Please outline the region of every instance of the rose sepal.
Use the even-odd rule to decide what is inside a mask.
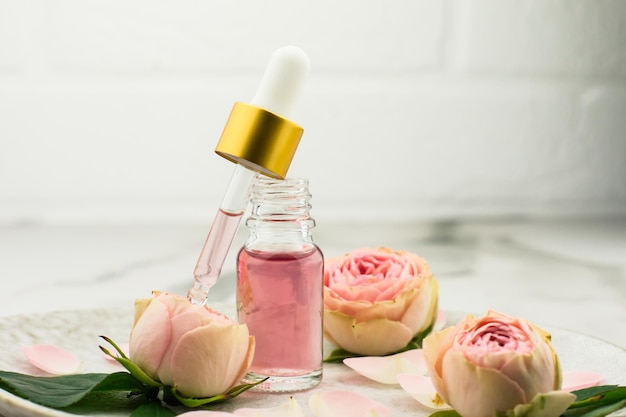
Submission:
[[[248,384],[241,384],[231,388],[227,392],[213,396],[204,398],[197,398],[187,397],[178,392],[175,387],[168,386],[164,387],[164,395],[166,399],[174,399],[186,407],[191,408],[197,408],[212,403],[227,401],[256,386],[266,381],[270,377],[268,377],[254,383]]]
[[[556,417],[561,416],[576,399],[574,394],[562,391],[551,391],[546,393],[538,394],[528,403],[524,404],[519,404],[512,409],[504,413],[496,413],[495,417]]]
[[[113,354],[107,349],[102,346],[99,346],[102,352],[114,359],[124,367],[129,373],[143,384],[153,387],[160,387],[164,386],[150,377],[144,371],[131,361],[113,340],[105,336],[99,336],[113,346],[120,356],[117,356]]]

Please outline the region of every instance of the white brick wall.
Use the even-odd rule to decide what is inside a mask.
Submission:
[[[233,167],[212,152],[233,102],[251,99],[271,52],[286,43],[302,47],[312,58],[312,74],[294,119],[303,124],[305,133],[290,173],[310,178],[317,219],[415,219],[446,216],[539,214],[626,213],[626,2],[622,0],[431,0],[269,1],[172,1],[0,0],[0,223],[30,221],[101,221],[172,220],[211,221]]]
[[[471,4],[464,17],[466,21],[462,38],[461,66],[469,72],[492,74],[523,75],[538,77],[554,76],[564,78],[581,76],[602,79],[623,78],[626,71],[626,6],[619,0],[597,0],[573,1],[567,0],[549,1],[481,0]]]

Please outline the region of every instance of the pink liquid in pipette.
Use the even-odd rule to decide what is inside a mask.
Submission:
[[[243,213],[232,213],[219,209],[212,224],[209,234],[203,247],[194,271],[194,277],[196,281],[212,286],[218,278],[230,247],[237,230]]]
[[[322,334],[323,282],[323,255],[316,246],[305,252],[279,253],[241,250],[238,257],[238,286],[237,301],[239,322],[247,324],[251,335],[255,337],[256,342],[254,359],[250,371],[261,375],[290,376],[304,375],[320,369],[322,362]]]

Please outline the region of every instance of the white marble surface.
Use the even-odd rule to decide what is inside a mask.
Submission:
[[[313,236],[328,258],[362,246],[385,246],[412,251],[427,258],[440,284],[440,301],[442,309],[482,313],[491,308],[508,314],[521,316],[540,324],[578,331],[626,348],[626,217],[594,219],[529,219],[519,218],[429,222],[410,224],[327,224],[319,221]],[[28,314],[62,310],[89,309],[113,306],[129,307],[135,298],[148,296],[153,288],[184,294],[192,281],[192,271],[209,227],[209,223],[193,225],[94,225],[48,226],[32,224],[6,225],[0,228],[0,276],[2,280],[0,295],[0,316]],[[233,244],[220,280],[211,294],[212,300],[233,300],[235,251],[245,239],[246,229],[242,227]]]
[[[362,246],[384,246],[412,251],[427,259],[440,284],[440,304],[445,311],[483,313],[490,308],[526,318],[546,327],[555,333],[555,343],[565,366],[600,372],[613,383],[622,383],[626,370],[626,284],[626,218],[540,220],[519,218],[428,222],[409,224],[327,224],[321,221],[314,233],[317,242],[328,258]],[[16,224],[0,227],[0,274],[2,285],[0,293],[0,347],[4,354],[4,367],[21,371],[20,352],[12,347],[26,341],[76,343],[71,349],[95,355],[100,353],[83,345],[93,341],[81,335],[109,326],[108,332],[121,340],[129,332],[133,299],[148,296],[153,288],[184,294],[192,282],[192,271],[210,225],[95,225],[51,226],[32,224]],[[395,416],[429,415],[400,389],[376,386],[339,364],[326,368],[323,388],[348,386],[392,407]],[[236,250],[244,241],[247,231],[241,227],[226,262],[221,279],[211,293],[211,302],[225,312],[234,311],[234,261]],[[31,405],[6,394],[0,401],[0,414],[32,417],[66,415]],[[259,397],[251,393],[237,402],[224,406],[226,410],[245,406],[274,406],[280,403],[282,396]],[[109,319],[101,308],[117,315],[117,321]],[[95,367],[103,361],[86,360],[86,366]],[[303,406],[309,394],[303,393],[298,398]],[[87,330],[80,322],[91,322]],[[86,310],[77,315],[73,310]]]
[[[482,313],[491,308],[513,315],[518,315],[541,324],[577,331],[626,347],[626,218],[597,219],[535,220],[513,218],[494,220],[428,222],[411,224],[326,224],[319,222],[313,236],[328,258],[362,246],[385,246],[412,251],[426,257],[441,286],[440,300],[442,309]],[[0,295],[0,316],[73,309],[86,309],[132,305],[135,298],[148,296],[152,289],[185,293],[192,280],[192,271],[209,227],[209,223],[193,225],[95,225],[49,226],[30,224],[0,226],[0,276],[3,280]],[[246,229],[242,226],[233,244],[220,280],[210,295],[215,300],[233,300],[235,251],[245,238]]]

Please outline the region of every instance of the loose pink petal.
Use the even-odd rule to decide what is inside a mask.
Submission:
[[[433,331],[438,331],[444,328],[447,322],[447,314],[446,312],[442,310],[438,310],[438,313],[433,327]]]
[[[123,344],[118,344],[118,346],[128,358],[129,354],[129,344],[127,343],[121,343]],[[111,362],[118,363],[116,360],[109,355],[108,354],[104,354],[104,358],[109,361]],[[116,357],[120,357],[119,353],[114,349],[107,349]]]
[[[562,386],[561,390],[569,392],[581,389],[592,387],[598,385],[602,383],[604,379],[602,375],[598,373],[582,371],[568,371],[562,373]]]
[[[309,405],[314,413],[315,417],[383,417],[389,415],[389,409],[383,405],[369,398],[355,392],[338,390],[333,391],[321,391],[314,394],[309,398]]]
[[[347,358],[343,360],[343,363],[360,374],[366,377],[385,384],[398,384],[397,374],[413,374],[424,375],[427,371],[422,350],[420,349],[415,349],[392,355],[381,357],[376,356]]]
[[[405,374],[401,374],[396,377],[402,388],[421,404],[429,408],[439,410],[450,409],[451,407],[442,401],[435,389],[430,378],[422,375]]]
[[[63,375],[76,373],[79,369],[81,365],[81,361],[72,353],[58,346],[41,344],[22,348],[23,353],[28,361],[34,366],[48,373],[56,375]]]
[[[234,414],[236,416],[251,417],[304,417],[302,409],[297,401],[292,397],[290,397],[288,402],[278,406],[269,408],[244,408],[236,410]]]

